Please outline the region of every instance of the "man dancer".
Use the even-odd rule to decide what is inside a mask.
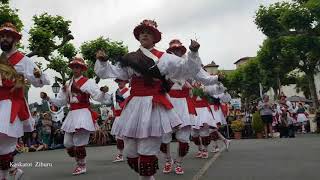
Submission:
[[[108,59],[103,51],[97,53],[97,60],[95,66],[95,71],[98,76],[102,78],[116,78],[124,80],[131,80],[131,85],[130,96],[127,98],[125,107],[121,113],[120,120],[126,120],[121,129],[121,133],[124,137],[125,153],[127,157],[129,166],[139,174],[141,179],[154,179],[154,175],[158,167],[158,161],[157,156],[161,143],[161,137],[167,133],[172,132],[173,128],[179,126],[182,122],[174,110],[172,105],[168,98],[167,93],[170,89],[169,84],[166,79],[166,76],[176,79],[188,78],[193,76],[198,73],[201,67],[201,63],[197,52],[200,46],[197,42],[191,41],[189,56],[187,61],[174,55],[159,51],[154,48],[155,44],[161,40],[161,34],[158,29],[155,21],[145,20],[136,27],[133,32],[135,37],[141,45],[138,51],[127,54],[119,59],[121,67],[112,65],[108,62],[103,62]]]
[[[14,161],[13,153],[16,147],[17,139],[22,136],[23,136],[24,132],[32,132],[34,124],[29,111],[28,105],[24,97],[24,80],[27,79],[34,87],[41,87],[45,85],[49,85],[50,83],[46,75],[41,72],[34,62],[16,49],[16,45],[20,40],[22,36],[16,29],[14,25],[10,23],[5,23],[0,28],[0,45],[3,52],[1,56],[3,58],[1,66],[0,76],[0,115],[1,119],[0,128],[0,179],[5,180],[8,178],[8,172],[15,179],[19,179],[23,173],[22,170],[15,167],[10,167],[10,163]],[[22,82],[18,86],[18,81]],[[6,69],[9,74],[4,72]]]
[[[179,144],[178,147],[178,157],[174,160],[175,168],[175,173],[180,175],[185,173],[182,166],[182,161],[184,157],[187,153],[189,149],[190,138],[191,132],[191,127],[194,123],[192,117],[195,113],[191,109],[195,108],[193,105],[190,95],[190,92],[192,87],[186,80],[181,80],[171,79],[174,83],[174,84],[169,92],[170,100],[174,107],[174,109],[178,114],[180,118],[183,122],[175,133]],[[163,173],[169,173],[172,171],[173,161],[171,156],[170,147],[170,143],[172,140],[172,133],[167,133],[162,138],[162,142],[160,150],[165,154],[166,161],[165,165],[163,169]],[[174,39],[169,43],[169,47],[167,50],[168,53],[171,53],[179,57],[185,58],[186,49],[178,39]],[[195,77],[208,84],[216,83],[218,79],[216,76],[209,77],[209,74],[202,73],[205,71],[200,71]]]
[[[226,92],[225,91],[226,89],[221,83],[210,86],[206,86],[204,89],[204,93],[205,91],[210,97],[212,101],[210,104],[211,111],[214,117],[214,118],[217,122],[217,128],[212,129],[211,135],[212,139],[214,142],[213,152],[215,153],[220,151],[219,146],[218,148],[217,140],[221,140],[224,142],[227,152],[231,141],[225,138],[219,131],[219,127],[222,125],[227,125],[227,123],[226,119],[222,110],[222,104],[220,103],[226,103],[230,102],[231,98],[231,96]]]
[[[83,59],[81,58],[74,58],[69,64],[69,68],[71,68],[73,73],[73,77],[71,79],[59,93],[57,98],[49,98],[45,93],[41,93],[41,98],[48,101],[57,106],[64,106],[68,104],[70,105],[70,110],[67,116],[62,125],[61,129],[65,131],[64,140],[64,145],[66,148],[67,152],[70,157],[75,158],[77,164],[72,174],[75,175],[86,173],[86,150],[84,146],[88,144],[90,133],[95,131],[97,126],[96,121],[98,117],[98,114],[90,109],[90,104],[89,97],[97,101],[102,102],[107,104],[111,103],[111,97],[108,93],[107,95],[108,87],[99,88],[95,81],[87,78],[82,75],[88,68]]]
[[[194,82],[193,95],[193,99],[196,109],[197,117],[196,115],[195,124],[192,130],[192,137],[193,141],[198,147],[198,151],[196,155],[197,158],[201,158],[206,159],[209,157],[208,152],[208,147],[211,142],[210,133],[210,129],[217,128],[217,122],[214,118],[212,114],[210,109],[210,105],[206,98],[204,93],[202,84],[198,82]]]
[[[114,100],[112,109],[113,111],[114,120],[111,131],[111,134],[115,136],[117,145],[118,154],[114,160],[113,162],[120,162],[124,161],[123,156],[123,151],[124,147],[123,136],[120,135],[121,123],[120,121],[119,121],[122,109],[124,106],[125,100],[130,94],[130,89],[125,85],[129,82],[124,80],[118,79],[115,80],[119,87],[114,94],[113,99]]]

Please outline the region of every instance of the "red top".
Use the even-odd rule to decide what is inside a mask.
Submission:
[[[82,85],[86,83],[89,79],[85,77],[81,77],[76,83],[75,80],[72,84],[71,88],[71,92],[77,94],[76,98],[77,98],[79,102],[77,103],[70,103],[70,108],[71,110],[75,110],[79,109],[88,108],[91,113],[92,119],[94,123],[95,123],[99,116],[100,115],[96,112],[91,110],[90,107],[90,100],[89,102],[90,95],[86,93],[81,91],[80,89],[82,86]]]

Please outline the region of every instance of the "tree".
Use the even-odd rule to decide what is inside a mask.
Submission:
[[[278,97],[278,94],[280,94],[282,84],[283,85],[287,85],[293,83],[292,78],[288,76],[288,73],[294,70],[296,66],[291,60],[283,58],[280,53],[281,49],[281,41],[277,39],[267,38],[263,43],[263,44],[258,52],[256,57],[259,62],[260,68],[263,75],[262,78],[262,82],[263,86],[267,89],[273,88],[275,93],[275,97]]]
[[[41,14],[41,15],[33,17],[34,23],[33,27],[30,29],[29,33],[31,37],[29,39],[29,48],[31,52],[27,54],[28,57],[37,56],[43,57],[50,62],[50,55],[56,50],[63,47],[66,43],[75,38],[72,37],[70,29],[69,31],[71,21],[66,20],[61,16],[52,16],[46,13]]]
[[[18,13],[18,9],[14,9],[10,8],[9,4],[1,2],[0,7],[0,25],[6,23],[6,22],[10,22],[15,25],[18,31],[21,31],[23,27],[23,24],[19,17],[17,13]]]
[[[252,101],[253,101],[259,98],[260,97],[259,84],[260,83],[262,78],[263,78],[263,75],[260,68],[259,61],[255,58],[251,58],[248,63],[238,68],[234,71],[226,75],[226,77],[223,83],[227,88],[229,92],[232,96],[240,96],[246,108]]]
[[[296,91],[297,93],[302,92],[303,92],[304,96],[308,99],[310,99],[311,96],[310,91],[309,84],[306,76],[304,74],[302,77],[298,77],[296,80]]]
[[[316,108],[320,107],[317,99],[314,76],[319,71],[320,61],[320,50],[319,52],[320,44],[320,1],[316,0],[296,0],[296,2],[285,2],[273,4],[267,7],[261,5],[257,12],[255,22],[260,30],[269,38],[279,42],[280,47],[274,51],[275,57],[281,56],[281,61],[286,62],[290,62],[295,65],[297,69],[305,73],[308,80],[311,97]]]

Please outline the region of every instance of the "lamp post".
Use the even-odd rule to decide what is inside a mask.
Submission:
[[[56,80],[54,84],[53,82],[52,89],[52,90],[55,95],[55,97],[57,97],[57,93],[58,94],[60,90],[60,86],[57,82]]]

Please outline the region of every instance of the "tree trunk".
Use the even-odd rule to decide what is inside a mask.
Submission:
[[[311,96],[315,109],[318,109],[319,108],[319,104],[317,96],[315,81],[313,72],[312,74],[307,73],[309,74],[306,74],[307,78],[308,78],[310,91]]]
[[[282,94],[281,93],[281,83],[279,75],[277,78],[278,90],[278,95]],[[278,98],[279,98],[279,97],[278,96]]]

